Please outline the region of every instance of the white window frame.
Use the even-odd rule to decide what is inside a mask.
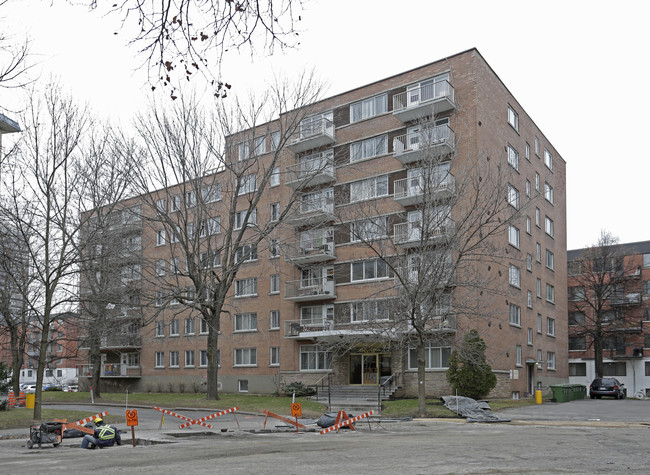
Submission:
[[[240,186],[238,192],[238,196],[239,196],[257,191],[257,178],[256,174],[250,174],[242,177],[241,178]]]
[[[166,272],[165,267],[166,269],[166,262],[164,259],[160,259],[156,261],[155,267],[155,271],[157,276],[165,276]]]
[[[518,368],[519,367],[523,366],[522,361],[523,359],[522,354],[523,356],[522,346],[520,345],[516,345],[516,362],[515,364]]]
[[[254,148],[253,153],[256,157],[264,154],[267,152],[266,145],[266,136],[259,136],[254,138],[253,145],[254,143]]]
[[[169,354],[169,367],[172,368],[176,368],[180,367],[179,364],[179,352],[177,351],[170,351]]]
[[[519,209],[520,202],[519,199],[520,197],[519,190],[512,185],[508,183],[508,203],[513,207],[516,209]]]
[[[547,369],[550,370],[554,370],[556,369],[555,352],[547,352]]]
[[[165,324],[163,320],[157,320],[156,323],[155,332],[155,336],[156,338],[160,338],[165,336]]]
[[[554,192],[553,188],[548,182],[544,182],[544,194],[545,198],[549,203],[554,204]]]
[[[169,336],[173,336],[175,337],[180,335],[179,330],[179,320],[176,318],[174,318],[170,320],[169,325]]]
[[[258,328],[257,327],[257,313],[253,312],[236,314],[235,315],[234,322],[234,326],[233,333],[248,332],[256,332]]]
[[[388,216],[380,216],[375,218],[369,218],[351,223],[350,230],[350,242],[368,241],[385,238],[387,234],[388,226]]]
[[[528,216],[526,216],[526,232],[528,235],[532,235],[532,221],[530,217]]]
[[[238,144],[237,145],[238,161],[242,161],[246,160],[251,157],[250,156],[250,149],[249,142],[245,141]]]
[[[389,278],[389,271],[388,264],[382,259],[377,259],[373,259],[360,261],[351,263],[350,268],[350,281],[354,282],[371,281]],[[361,278],[355,278],[355,270],[361,269]],[[379,275],[379,271],[383,271],[381,276]],[[375,275],[372,277],[367,277],[367,275]]]
[[[350,183],[350,203],[368,200],[376,198],[388,196],[388,190],[389,184],[388,175],[384,175],[375,177]]]
[[[280,366],[280,347],[270,347],[269,358],[269,366],[273,366],[275,367]]]
[[[257,357],[256,348],[235,348],[234,350],[234,354],[233,367],[257,367]]]
[[[517,112],[510,106],[508,106],[508,122],[518,133],[519,129],[519,124],[518,120],[519,118]]]
[[[533,308],[533,300],[532,291],[528,290],[527,291],[527,307],[531,309]]]
[[[203,368],[208,366],[208,361],[207,350],[199,350],[199,368]]]
[[[167,199],[165,198],[161,198],[156,201],[156,210],[158,214],[163,214],[167,213]]]
[[[331,370],[331,361],[332,357],[331,352],[325,350],[317,345],[300,345],[300,371],[316,371]],[[306,361],[307,365],[303,365]]]
[[[155,352],[155,368],[164,368],[165,366],[165,356],[164,352],[160,351],[156,351],[158,352]]]
[[[519,288],[521,287],[521,277],[520,268],[514,265],[515,264],[510,264],[509,267],[509,284],[514,287]]]
[[[554,237],[554,221],[550,218],[547,216],[545,216],[545,233],[551,237]]]
[[[280,311],[278,310],[271,310],[269,313],[269,329],[272,330],[279,330],[280,328]]]
[[[519,229],[515,226],[513,225],[509,225],[508,230],[508,243],[518,249],[520,248],[520,233]]]
[[[195,333],[195,321],[193,317],[186,317],[184,323],[184,331],[185,335],[194,335]]]
[[[534,334],[533,328],[530,328],[530,326],[527,330],[527,345],[529,346],[533,346],[533,342]]]
[[[507,148],[508,159],[508,163],[516,170],[518,171],[519,169],[519,158],[518,153],[516,149],[510,145],[508,145]]]
[[[202,317],[199,320],[199,334],[203,335],[209,333],[209,330],[207,321]]]
[[[270,204],[270,221],[274,222],[279,220],[280,218],[280,204],[279,202],[275,202]]]
[[[222,198],[221,184],[212,184],[205,186],[201,189],[201,196],[204,203],[219,202]]]
[[[235,217],[235,230],[242,229],[246,215],[249,210],[244,210],[242,211],[236,212]],[[257,224],[257,209],[253,209],[250,213],[248,221],[247,226],[253,226]]]
[[[269,284],[270,294],[279,294],[280,292],[280,274],[274,274],[270,275],[270,282]]]
[[[428,341],[425,346],[425,370],[434,370],[447,369],[449,358],[451,354],[451,347],[445,346],[433,346],[438,344]],[[418,368],[417,355],[417,350],[413,347],[409,347],[408,364],[409,370],[414,370]],[[441,363],[437,366],[433,366],[434,359]],[[433,356],[435,352],[437,355]]]
[[[179,195],[175,195],[171,197],[170,208],[170,212],[174,213],[180,211],[181,207],[181,196]]]
[[[542,289],[541,291],[542,286],[541,283],[542,285],[541,279],[537,278],[536,281],[536,297],[541,299],[542,297]]]
[[[253,277],[251,278],[247,278],[235,280],[235,297],[248,297],[257,296],[257,278]]]
[[[350,123],[353,123],[368,119],[387,112],[388,108],[387,93],[384,93],[350,104]]]
[[[546,249],[546,267],[551,270],[554,270],[554,256],[553,252],[548,249]]]
[[[350,143],[350,163],[355,162],[387,154],[388,152],[388,134],[383,134],[356,142]]]
[[[545,147],[544,149],[544,163],[547,168],[552,171],[553,169],[553,164],[552,155]]]
[[[542,334],[543,330],[543,326],[542,315],[538,313],[537,316],[537,332],[538,334]],[[537,358],[540,359],[542,358]]]
[[[270,239],[269,247],[269,251],[270,259],[275,259],[279,257],[280,257],[280,240],[276,238],[272,238],[274,239]]]
[[[156,231],[156,246],[160,246],[165,245],[166,241],[166,233],[165,229],[161,229]]]
[[[193,350],[185,350],[184,353],[185,358],[184,359],[184,367],[194,367],[195,365],[195,351]]]
[[[258,255],[257,244],[245,244],[238,247],[236,251],[235,258],[235,263],[246,262],[252,262],[258,260]]]
[[[272,187],[279,186],[281,183],[281,168],[279,167],[275,167],[272,171],[270,179],[270,186]]]
[[[279,149],[281,139],[281,135],[280,131],[275,131],[271,133],[271,139],[270,141],[271,151],[275,151]]]
[[[555,303],[555,290],[554,286],[548,283],[546,283],[546,301],[550,303]]]
[[[516,326],[519,327],[521,326],[521,307],[517,305],[510,303],[509,306],[509,321],[510,325]]]

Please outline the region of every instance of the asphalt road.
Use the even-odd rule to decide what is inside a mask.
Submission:
[[[38,473],[56,470],[71,473],[107,469],[113,472],[134,473],[152,469],[159,473],[276,473],[289,474],[320,473],[573,473],[648,473],[648,456],[650,443],[650,401],[585,400],[561,404],[546,404],[501,412],[512,419],[512,423],[470,424],[455,420],[419,420],[395,423],[357,423],[358,431],[343,430],[322,435],[318,432],[259,432],[263,418],[243,415],[237,416],[243,428],[237,429],[234,419],[218,422],[227,426],[225,432],[196,427],[180,430],[166,418],[165,427],[159,431],[160,415],[138,410],[144,424],[136,430],[141,443],[134,447],[127,443],[122,446],[93,451],[83,450],[66,439],[60,448],[47,447],[29,450],[25,446],[25,439],[0,440],[0,473]],[[179,438],[173,435],[181,433],[190,436]]]

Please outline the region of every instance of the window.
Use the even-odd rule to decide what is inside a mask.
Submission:
[[[199,333],[202,334],[208,334],[208,325],[207,321],[203,318],[200,318],[199,321],[200,325],[199,326]]]
[[[269,362],[270,360],[270,366],[279,366],[280,362],[279,363],[280,355],[280,348],[278,347],[271,347],[270,350],[270,357]]]
[[[195,206],[196,204],[196,193],[194,190],[190,190],[185,192],[185,206],[189,208]]]
[[[179,242],[181,233],[180,232],[180,226],[176,225],[170,234],[170,241],[173,243],[177,243]]]
[[[568,275],[579,275],[583,273],[583,265],[582,261],[571,261],[569,262],[568,263]]]
[[[538,157],[539,156],[539,152],[540,148],[539,145],[539,141],[538,137],[535,137],[534,141],[534,145],[535,153]]]
[[[379,300],[373,300],[371,301],[355,302],[350,304],[350,322],[361,322],[389,320],[389,314],[388,307],[385,303],[385,301]]]
[[[255,137],[254,140],[254,155],[257,156],[261,155],[265,153],[266,153],[266,136],[262,136],[260,137]]]
[[[219,267],[221,264],[221,258],[220,253],[210,252],[201,252],[200,255],[200,264],[202,269],[207,269],[213,267]]]
[[[248,262],[257,260],[257,244],[246,244],[238,247],[235,256],[235,263],[244,262]]]
[[[585,351],[586,349],[586,340],[585,336],[570,336],[569,339],[569,350],[572,351]]]
[[[353,123],[361,120],[370,118],[383,113],[387,112],[387,94],[382,94],[351,104],[350,107],[350,122]]]
[[[520,269],[516,266],[512,264],[510,264],[509,269],[509,284],[518,288],[520,287]]]
[[[350,161],[353,162],[372,157],[385,154],[387,153],[387,141],[388,143],[387,135],[381,135],[376,137],[371,138],[350,144]]]
[[[281,171],[280,167],[275,167],[272,172],[270,180],[270,186],[272,187],[280,185],[280,177]]]
[[[165,234],[166,234],[164,229],[156,231],[156,245],[159,246],[164,245],[165,243]]]
[[[234,366],[257,366],[257,361],[256,348],[239,348],[234,350]]]
[[[527,142],[526,141],[525,148],[525,157],[529,162],[530,160],[530,144]]]
[[[155,367],[158,368],[163,368],[165,363],[164,362],[164,352],[156,352],[155,355]]]
[[[189,240],[194,238],[195,229],[195,227],[194,223],[187,223],[186,226],[186,234]]]
[[[250,331],[257,331],[257,313],[244,313],[242,314],[235,314],[235,323],[234,330],[235,332]]]
[[[508,238],[509,244],[519,249],[520,241],[520,236],[519,229],[513,225],[509,225]]]
[[[270,293],[274,294],[279,293],[280,293],[280,275],[278,274],[274,274],[270,276]]]
[[[586,363],[569,363],[569,376],[586,376]]]
[[[537,332],[538,334],[542,334],[543,328],[542,316],[541,314],[537,314]],[[538,358],[538,360],[541,360],[541,353]]]
[[[188,335],[193,335],[195,332],[195,322],[194,318],[190,317],[189,317],[185,319],[185,334]]]
[[[518,306],[514,304],[509,304],[510,325],[511,324],[517,326],[521,326],[521,308]]]
[[[300,345],[300,371],[319,370],[326,370],[331,369],[331,353],[316,345]]]
[[[545,199],[551,203],[552,205],[554,202],[554,191],[552,186],[546,182],[544,184],[544,193]]]
[[[185,362],[184,366],[187,367],[194,367],[195,365],[195,354],[194,350],[185,350]]]
[[[156,210],[158,214],[163,214],[167,212],[167,202],[166,198],[162,198],[157,200],[156,205]]]
[[[527,307],[532,309],[533,303],[532,291],[528,290],[527,293]]]
[[[650,281],[644,281],[643,284],[643,293],[646,295],[650,294]]]
[[[246,216],[249,210],[243,210],[245,211],[236,212],[235,217],[235,230],[240,229],[243,227],[246,221]],[[252,209],[248,217],[247,226],[257,225],[257,216],[256,209]]]
[[[547,352],[547,369],[550,370],[554,370],[556,369],[555,358],[555,353],[553,352]]]
[[[516,345],[516,366],[522,366],[522,346],[520,345]]]
[[[139,280],[141,275],[141,270],[139,264],[132,264],[121,268],[121,272],[122,282],[124,283],[135,280]]]
[[[202,221],[200,225],[200,237],[204,237],[210,235],[218,234],[221,232],[220,223],[220,217],[216,217],[212,218],[208,218],[206,221]]]
[[[278,131],[276,131],[271,133],[271,151],[275,151],[279,149],[281,138],[281,133]]]
[[[648,268],[646,267],[650,267],[650,253],[646,253],[648,254],[643,254],[643,267]]]
[[[425,346],[425,365],[426,369],[443,369],[448,367],[449,358],[451,354],[451,348],[449,347],[434,346],[433,342],[427,342]],[[409,348],[409,369],[417,369],[418,365],[417,360],[417,348]]]
[[[526,180],[525,185],[525,192],[526,196],[530,198],[531,194],[531,182],[528,180]]]
[[[172,319],[169,324],[170,326],[170,333],[169,331],[170,336],[178,336],[179,334],[179,321],[176,319]]]
[[[384,278],[388,277],[388,267],[385,261],[381,259],[375,259],[352,263],[351,268],[351,280],[354,281],[368,280]]]
[[[177,351],[170,351],[169,354],[169,366],[172,367],[179,367],[179,352]]]
[[[333,137],[333,111],[329,111],[324,113],[314,115],[301,120],[300,125],[300,139],[304,139],[316,135],[326,134]]]
[[[571,301],[579,301],[584,299],[585,297],[585,287],[583,286],[572,286],[568,288],[568,300]]]
[[[355,222],[350,227],[351,230],[350,235],[350,242],[365,241],[370,241],[381,238],[387,235],[388,223],[388,217],[379,217],[375,218],[371,218]]]
[[[199,353],[199,367],[207,367],[208,365],[208,359],[207,350],[200,350]]]
[[[278,310],[274,310],[270,311],[270,329],[276,330],[275,329],[280,329],[280,311]]]
[[[176,212],[180,210],[181,208],[181,197],[180,195],[176,195],[171,197],[171,207],[170,211],[172,212]]]
[[[518,171],[519,163],[518,153],[512,146],[508,145],[508,162],[514,169]]]
[[[526,267],[527,271],[532,272],[532,255],[529,253],[527,253],[526,256]]]
[[[257,296],[257,278],[249,278],[245,279],[235,280],[235,297],[253,296]]]
[[[535,222],[537,227],[541,227],[541,214],[539,208],[536,208],[535,211]]]
[[[551,303],[554,303],[555,299],[555,295],[554,286],[550,284],[546,283],[546,300]]]
[[[518,115],[509,105],[508,107],[508,122],[517,132],[518,130]]]
[[[542,289],[541,282],[541,281],[538,277],[536,280],[536,294],[537,298],[542,298],[542,294],[541,287]]]
[[[516,209],[519,209],[519,192],[516,188],[509,184],[508,185],[508,203]]]
[[[156,291],[155,296],[155,306],[157,307],[161,307],[164,305],[165,297],[165,292],[163,291]]]
[[[527,330],[527,344],[530,346],[534,345],[533,344],[533,329],[529,327]]]
[[[164,337],[165,335],[165,330],[164,321],[160,320],[156,322],[155,337]]]
[[[603,363],[603,376],[607,377],[618,376],[626,376],[626,362],[617,362],[615,363]]]
[[[553,168],[552,156],[549,151],[545,148],[544,151],[544,163],[549,170],[552,170]]]
[[[155,271],[157,276],[164,276],[165,274],[165,267],[166,263],[164,259],[161,259],[156,261],[155,267]]]
[[[547,317],[547,327],[546,334],[549,336],[555,336],[555,319],[550,317]]]
[[[240,161],[247,160],[249,157],[249,145],[248,141],[244,141],[246,142],[239,143],[237,146],[238,152],[238,160]]]
[[[541,245],[540,243],[536,243],[536,261],[540,263],[541,263]]]
[[[278,221],[280,218],[280,203],[271,203],[270,208],[270,221]]]
[[[528,216],[526,216],[526,230],[527,234],[531,235],[531,218]]]
[[[180,258],[176,257],[169,260],[169,273],[175,275],[180,274],[181,271],[180,266]]]
[[[354,182],[350,184],[350,202],[360,201],[388,195],[388,175],[382,176]]]
[[[220,184],[213,184],[203,187],[201,190],[201,195],[203,202],[208,203],[219,201],[222,199],[221,186]]]
[[[581,312],[569,312],[568,317],[568,325],[571,326],[583,326],[585,323],[585,314]]]
[[[539,173],[536,172],[535,175],[535,187],[536,191],[540,192],[540,177]]]
[[[279,239],[271,239],[270,241],[269,248],[270,258],[275,258],[279,257],[280,253],[280,250]]]
[[[238,391],[241,392],[248,392],[248,380],[238,380]]]
[[[552,270],[554,270],[554,253],[547,249],[546,252],[546,267]]]
[[[239,196],[256,191],[257,189],[257,182],[255,173],[241,177],[240,187],[238,193]]]

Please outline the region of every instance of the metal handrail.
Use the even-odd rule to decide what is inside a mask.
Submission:
[[[400,372],[394,372],[390,377],[385,380],[387,381],[381,382],[378,386],[378,411],[381,412],[381,404],[382,390],[384,397],[386,392],[386,387],[390,384],[391,388],[393,386],[392,382],[396,382]]]
[[[308,386],[310,387],[314,387],[316,392],[316,399],[318,399],[318,395],[319,387],[327,388],[328,400],[328,410],[331,410],[331,381],[332,375],[331,373],[327,373],[320,378],[315,384]],[[325,380],[327,380],[327,385],[325,385]]]

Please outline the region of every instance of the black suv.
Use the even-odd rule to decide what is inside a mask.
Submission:
[[[603,396],[611,396],[617,399],[624,399],[626,396],[626,390],[623,384],[614,378],[597,378],[592,381],[589,389],[590,399],[598,398],[599,399]]]

